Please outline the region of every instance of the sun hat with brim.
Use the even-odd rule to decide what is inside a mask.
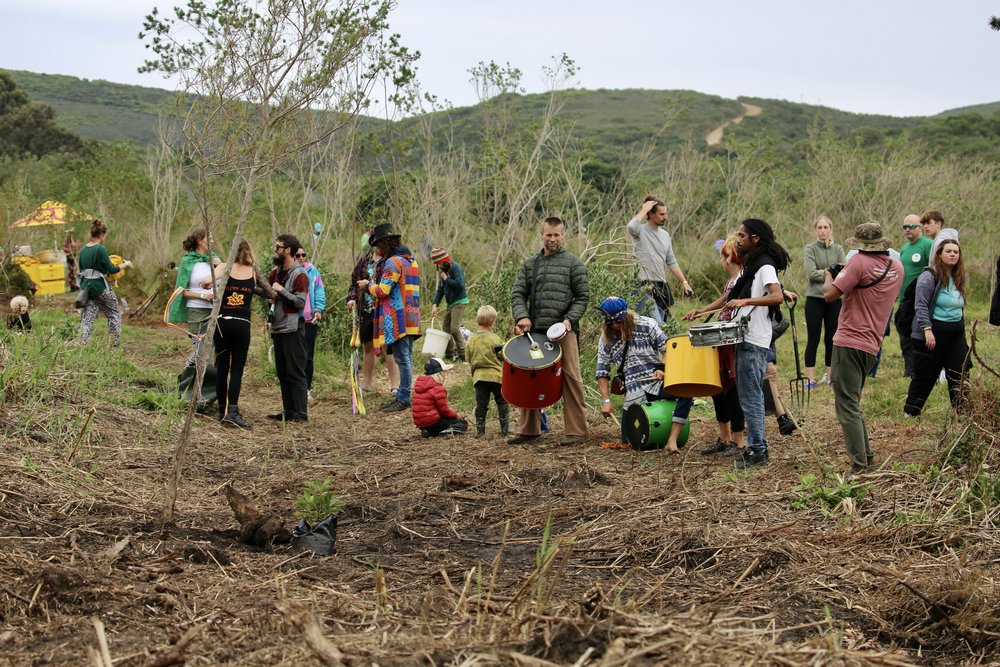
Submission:
[[[891,244],[890,240],[884,237],[882,228],[880,224],[876,222],[869,222],[858,225],[855,229],[854,237],[850,241],[851,246],[855,249],[862,251],[876,252],[885,250],[889,248]]]
[[[628,310],[628,305],[625,299],[615,296],[610,296],[605,299],[598,308],[604,315],[606,322],[611,322],[618,321],[624,318]]]
[[[378,225],[374,228],[369,236],[369,245],[374,247],[381,241],[385,239],[394,237],[399,238],[400,234],[393,232],[392,225],[389,223],[384,223]]]
[[[424,371],[424,375],[433,375],[440,372],[451,370],[454,366],[445,362],[439,358],[432,357],[425,362]]]

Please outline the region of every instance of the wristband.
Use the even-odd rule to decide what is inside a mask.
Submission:
[[[611,403],[611,399],[607,398],[606,399],[602,399],[602,404],[609,404]]]

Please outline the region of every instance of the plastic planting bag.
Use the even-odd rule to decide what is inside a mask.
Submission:
[[[336,538],[337,516],[330,516],[313,525],[302,519],[293,530],[291,543],[295,547],[308,550],[320,555],[329,555],[333,553],[334,543]]]

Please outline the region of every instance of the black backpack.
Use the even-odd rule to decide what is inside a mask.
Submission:
[[[915,316],[915,301],[916,285],[919,278],[919,274],[907,287],[903,294],[903,298],[895,314],[894,319],[895,326],[900,335],[908,337],[911,335],[912,323]],[[935,292],[935,296],[932,302],[936,301],[937,292],[940,288],[936,287]],[[925,267],[923,272],[932,272],[931,268]]]

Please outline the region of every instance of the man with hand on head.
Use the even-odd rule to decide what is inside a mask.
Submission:
[[[693,292],[682,271],[674,254],[671,236],[664,228],[667,216],[666,205],[654,197],[648,196],[635,216],[627,225],[627,230],[633,244],[633,253],[639,263],[640,297],[637,306],[637,312],[643,315],[652,301],[652,309],[649,314],[661,327],[670,313],[669,307],[673,305],[674,301],[669,285],[665,281],[664,266],[668,269],[682,285],[684,295],[688,297],[693,296]]]
[[[557,342],[562,351],[562,393],[565,435],[560,444],[569,445],[582,443],[588,434],[585,401],[577,335],[579,323],[584,314],[589,297],[589,285],[586,268],[579,258],[563,248],[564,224],[559,217],[547,217],[542,222],[541,229],[542,251],[524,260],[512,290],[512,313],[515,321],[514,334],[530,333],[545,334],[550,326],[561,322],[566,328],[566,335]],[[508,444],[520,444],[541,438],[541,416],[539,410],[521,409],[517,435],[508,440]]]

